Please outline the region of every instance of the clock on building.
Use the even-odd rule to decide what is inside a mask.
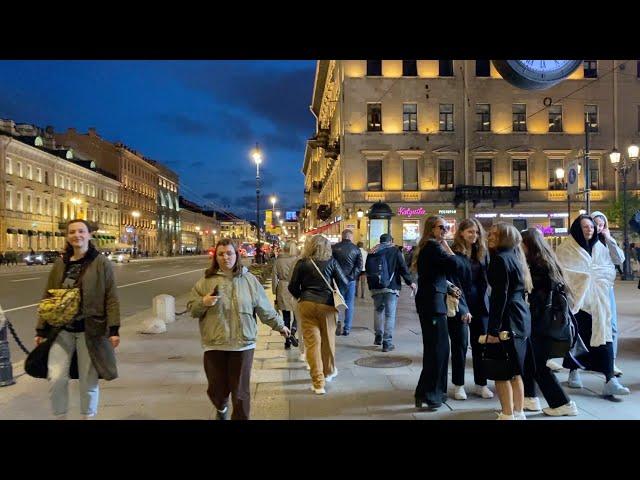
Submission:
[[[540,90],[549,88],[565,79],[577,69],[583,62],[583,60],[492,60],[496,69],[506,81],[519,88],[531,90]]]

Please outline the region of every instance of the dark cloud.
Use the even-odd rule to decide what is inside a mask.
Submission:
[[[275,128],[300,135],[308,135],[313,130],[314,119],[309,110],[315,72],[315,65],[309,61],[309,66],[288,70],[266,69],[262,72],[257,71],[258,67],[239,62],[209,63],[197,69],[191,70],[182,76],[183,80],[188,87],[209,93],[218,101],[246,108],[272,123]]]
[[[160,122],[170,127],[175,132],[186,135],[193,135],[198,136],[211,133],[212,129],[210,125],[180,113],[161,113],[156,115],[156,119]]]

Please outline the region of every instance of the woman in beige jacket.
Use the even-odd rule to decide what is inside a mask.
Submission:
[[[294,337],[297,330],[297,302],[288,290],[289,281],[295,265],[298,259],[298,252],[295,243],[291,242],[286,247],[283,254],[279,255],[274,264],[272,274],[272,291],[275,296],[275,308],[281,311],[285,326],[290,329],[291,335],[285,339],[285,349],[290,349],[292,344],[295,348],[299,346],[299,341]]]

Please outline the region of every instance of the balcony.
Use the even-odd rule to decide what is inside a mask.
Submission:
[[[471,201],[474,207],[481,202],[492,202],[494,207],[499,203],[509,203],[512,207],[521,200],[519,199],[520,187],[500,187],[478,186],[463,185],[455,187],[454,203],[457,208],[461,202]]]

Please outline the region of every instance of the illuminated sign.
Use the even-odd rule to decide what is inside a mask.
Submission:
[[[419,221],[413,222],[403,222],[402,226],[403,232],[403,241],[416,241],[420,238],[419,225]]]
[[[398,215],[405,216],[413,216],[424,215],[426,214],[426,210],[422,207],[418,208],[414,208],[400,207],[398,209]]]
[[[286,211],[285,214],[285,220],[288,221],[294,221],[294,222],[298,220],[297,213],[296,211]]]
[[[454,215],[458,212],[457,211],[456,209],[442,209],[444,210],[439,210],[438,213],[440,215]]]

